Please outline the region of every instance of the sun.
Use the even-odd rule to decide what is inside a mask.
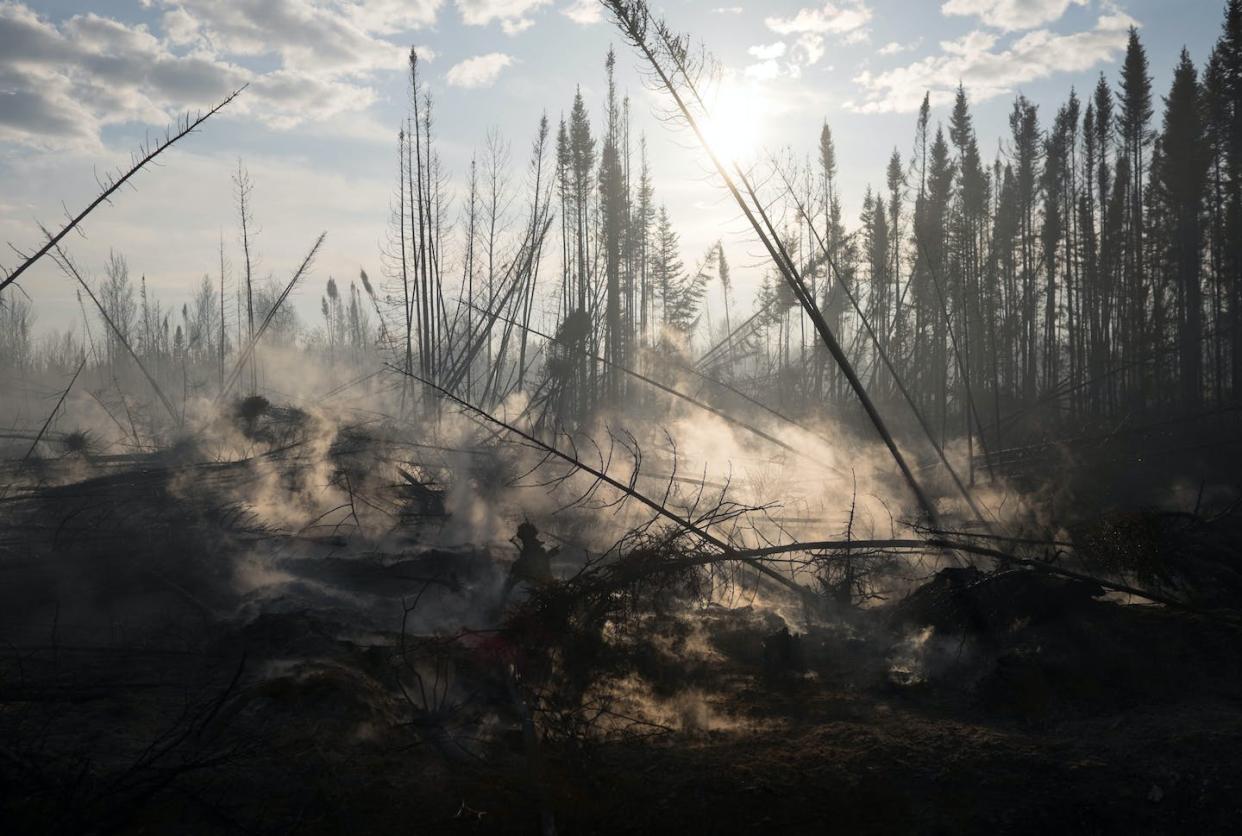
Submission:
[[[725,79],[719,86],[707,104],[710,117],[706,122],[705,136],[716,154],[725,163],[744,162],[752,158],[758,152],[760,144],[760,128],[764,115],[764,99],[755,86]]]

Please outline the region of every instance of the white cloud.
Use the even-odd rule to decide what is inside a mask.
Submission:
[[[602,6],[599,0],[576,0],[562,10],[562,14],[579,25],[591,25],[602,21]]]
[[[175,45],[182,46],[191,44],[198,40],[199,36],[198,22],[187,12],[182,8],[178,7],[164,13],[162,20],[163,28],[170,42]]]
[[[250,43],[265,39],[273,45],[308,37],[319,43],[324,36],[343,36],[352,39],[356,33],[389,35],[426,27],[435,23],[444,0],[338,0],[328,4],[317,0],[230,0],[226,3],[215,0],[143,0],[144,5],[159,5],[175,11],[180,9],[210,26],[213,36],[244,40]]]
[[[1113,58],[1124,50],[1130,26],[1137,25],[1133,19],[1119,11],[1099,17],[1094,29],[1063,35],[1044,30],[1029,32],[1004,49],[997,49],[998,36],[986,32],[974,31],[957,40],[941,43],[941,53],[902,67],[876,74],[864,72],[854,80],[865,90],[862,101],[850,103],[854,110],[862,112],[913,112],[919,107],[925,93],[930,93],[934,105],[950,102],[959,82],[965,85],[974,100],[981,101],[1010,93],[1022,84],[1064,72],[1080,72]]]
[[[791,48],[783,41],[751,46],[747,52],[758,61],[745,68],[744,75],[753,80],[766,81],[781,77],[796,79],[801,77],[806,68],[819,63],[826,53],[824,35],[814,31],[807,31],[798,35]],[[863,30],[856,30],[845,37],[857,34]]]
[[[499,22],[506,34],[513,35],[526,30],[533,25],[533,21],[527,15],[549,4],[553,0],[456,0],[456,5],[464,23],[473,26],[484,26],[494,21]]]
[[[440,0],[344,2],[329,5],[306,0],[234,0],[226,3],[215,0],[157,0],[176,16],[175,33],[181,43],[196,37],[209,52],[240,56],[279,56],[282,69],[322,75],[328,73],[360,73],[402,66],[403,49],[379,37],[434,23]]]
[[[719,14],[740,15],[744,11],[742,7],[738,6],[734,6],[732,7],[717,7],[710,10],[715,14]]]
[[[174,56],[145,28],[134,28],[94,15],[79,15],[58,26],[44,20],[23,4],[0,3],[0,140],[44,147],[97,146],[99,132],[104,125],[135,121],[150,124],[169,122],[170,109],[208,104],[246,81],[251,75],[241,68],[205,56]]]
[[[395,34],[410,30],[424,28],[433,25],[436,21],[444,0],[349,0],[341,5],[345,13],[361,28],[367,31],[385,34]]]
[[[756,45],[749,48],[748,53],[758,61],[746,67],[743,74],[748,78],[760,81],[768,81],[779,77],[800,78],[805,68],[816,64],[825,56],[824,37],[813,33],[799,35],[792,48],[788,47],[784,41],[766,45]]]
[[[745,69],[744,74],[748,78],[760,81],[765,81],[774,79],[778,77],[783,73],[779,62],[775,60],[767,60],[749,66]]]
[[[825,54],[824,40],[823,36],[812,33],[800,35],[796,44],[795,57],[805,65],[817,64]]]
[[[782,35],[803,34],[834,35],[848,35],[861,31],[871,19],[872,13],[864,0],[843,0],[839,3],[827,2],[821,7],[801,8],[790,18],[766,17],[765,22],[769,29]]]
[[[922,44],[921,38],[913,42],[904,44],[896,41],[890,42],[877,50],[877,54],[884,56],[890,56],[912,51]]]
[[[309,0],[239,0],[227,4],[206,0],[149,0],[144,4],[162,9],[156,30],[91,13],[76,15],[57,23],[40,16],[23,2],[0,2],[0,140],[47,148],[98,147],[100,130],[107,125],[134,122],[151,125],[165,125],[176,113],[209,106],[245,82],[251,87],[226,113],[247,116],[279,129],[366,109],[378,97],[370,82],[377,71],[402,67],[406,49],[380,36],[433,23],[442,0],[339,0],[329,7]],[[275,57],[274,69],[258,72],[236,63],[237,57]]]
[[[769,45],[758,45],[752,46],[748,49],[748,53],[752,56],[761,61],[766,61],[783,57],[786,53],[787,47],[784,42],[776,42]]]
[[[845,44],[856,45],[869,43],[871,39],[871,35],[870,30],[864,27],[850,31],[841,38]]]
[[[469,89],[489,87],[495,83],[503,70],[514,63],[514,59],[509,55],[497,52],[476,56],[465,60],[450,68],[446,75],[447,83],[451,86]]]
[[[1014,31],[1034,28],[1060,19],[1071,5],[1086,6],[1090,0],[946,0],[941,7],[943,14],[953,16],[973,16],[990,26],[1006,31]]]

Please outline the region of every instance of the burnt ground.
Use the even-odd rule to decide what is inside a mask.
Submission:
[[[152,641],[111,643],[102,635],[84,647],[56,638],[6,654],[3,687],[3,813],[7,832],[537,832],[542,811],[550,810],[561,833],[730,832],[1131,832],[1224,832],[1238,819],[1242,742],[1242,682],[1235,629],[1154,608],[1092,601],[1043,623],[1013,626],[997,637],[930,635],[917,658],[905,654],[908,634],[878,624],[880,613],[857,616],[855,625],[813,628],[801,640],[804,662],[791,670],[765,671],[763,640],[776,624],[753,610],[701,609],[649,626],[652,645],[625,651],[622,669],[656,703],[646,711],[653,724],[547,742],[532,757],[503,694],[493,696],[493,717],[456,727],[450,711],[432,721],[395,688],[397,636],[380,632],[360,637],[355,628],[307,610],[261,615],[237,627],[184,620]],[[450,738],[479,737],[467,754]],[[616,713],[637,716],[623,699]]]
[[[1093,586],[1032,571],[949,570],[861,608],[830,603],[774,608],[742,581],[729,607],[710,603],[695,572],[651,572],[659,561],[688,555],[681,541],[643,541],[612,572],[583,573],[567,553],[555,569],[570,582],[518,587],[506,606],[500,596],[517,549],[420,546],[415,523],[405,545],[358,543],[345,531],[281,533],[259,526],[220,486],[248,477],[246,464],[200,466],[152,459],[6,499],[0,543],[0,830],[7,833],[503,833],[560,832],[1156,833],[1233,831],[1242,809],[1242,631],[1231,601],[1238,525],[1130,515],[1075,532],[1103,568],[1131,556],[1131,574],[1180,592],[1186,610],[1127,601]],[[389,498],[427,512],[429,487],[409,487]]]

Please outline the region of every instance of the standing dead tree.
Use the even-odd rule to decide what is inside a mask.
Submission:
[[[637,380],[688,404],[718,417],[727,423],[740,428],[788,452],[835,472],[837,469],[810,456],[806,452],[707,403],[646,375],[594,353],[589,348],[540,331],[510,318],[495,313],[495,318],[508,323],[524,332],[562,346],[569,351],[581,351],[585,357],[614,371]]]
[[[745,217],[751,225],[789,288],[812,322],[892,456],[923,512],[936,525],[940,515],[918,481],[844,350],[824,318],[747,175],[735,160],[731,165],[715,150],[704,132],[704,125],[710,121],[710,112],[698,89],[703,63],[691,60],[687,38],[674,34],[663,21],[653,18],[644,0],[604,0],[622,34],[645,58],[658,87],[667,93],[675,102],[675,111],[692,131]]]
[[[544,242],[553,222],[550,200],[536,199],[532,205],[522,241],[502,274],[497,277],[494,294],[487,300],[486,309],[478,308],[483,314],[479,320],[468,319],[468,333],[455,335],[461,340],[461,349],[454,351],[456,339],[445,340],[448,344],[441,347],[443,366],[439,370],[441,378],[450,389],[456,390],[466,379],[477,357],[490,342],[495,322],[503,318],[502,311],[509,310],[514,320],[523,317],[529,304],[528,295],[535,280]],[[496,377],[500,372],[494,369],[482,394],[503,389]],[[465,300],[459,300],[459,309],[471,310],[472,305]],[[455,315],[454,324],[462,321],[460,316]]]
[[[243,253],[247,326],[247,339],[253,343],[255,336],[255,322],[253,280],[253,266],[251,244],[251,230],[254,224],[250,203],[250,197],[253,190],[253,184],[240,158],[237,172],[233,180],[235,188]],[[257,389],[257,367],[252,361],[250,371],[250,381],[252,395]]]
[[[246,365],[250,360],[258,344],[296,284],[309,269],[326,236],[326,232],[320,235],[295,273],[277,298],[273,302],[264,319],[239,356],[229,377],[217,398],[217,403],[229,393]]]
[[[440,397],[457,405],[467,412],[541,451],[550,457],[562,460],[573,468],[594,477],[598,484],[607,485],[626,497],[632,498],[666,520],[697,537],[710,546],[718,550],[720,561],[737,560],[748,564],[762,574],[805,599],[812,595],[810,590],[766,565],[750,558],[727,542],[713,534],[694,521],[669,509],[665,504],[647,496],[635,488],[637,473],[633,474],[629,482],[623,482],[607,473],[605,468],[595,467],[583,461],[576,455],[562,451],[557,447],[536,437],[472,404],[433,382],[415,375],[410,376],[430,389]]]
[[[152,388],[158,398],[176,424],[180,424],[181,417],[161,388],[155,378],[142,362],[138,354],[85,280],[62,247],[57,244],[53,248],[55,252],[53,259],[66,275],[76,280],[94,303],[105,322],[133,360]]]
[[[990,528],[988,521],[973,496],[949,461],[941,445],[919,406],[874,328],[869,317],[865,314],[849,284],[843,277],[840,269],[830,249],[811,220],[806,204],[798,197],[793,185],[777,160],[773,160],[773,168],[781,179],[787,195],[793,202],[799,214],[806,222],[808,230],[843,294],[851,305],[869,337],[892,382],[902,396],[941,463],[950,476],[955,486],[979,522],[986,528]]]

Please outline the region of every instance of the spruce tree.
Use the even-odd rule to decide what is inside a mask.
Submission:
[[[1022,395],[1029,402],[1034,401],[1036,395],[1038,344],[1035,237],[1035,217],[1036,191],[1039,179],[1040,131],[1038,120],[1038,108],[1021,94],[1015,102],[1010,118],[1011,135],[1017,191],[1021,269],[1021,316],[1022,330],[1019,346],[1022,374]]]
[[[617,103],[614,74],[616,57],[610,49],[606,61],[607,83],[607,126],[599,168],[600,200],[605,270],[605,337],[604,356],[612,364],[627,366],[626,347],[629,341],[623,331],[621,312],[621,258],[628,202],[619,145],[620,116]],[[605,369],[606,392],[610,405],[618,404],[622,393],[622,375],[613,371],[615,365]]]
[[[1223,107],[1227,123],[1224,225],[1224,247],[1222,270],[1229,310],[1227,327],[1231,335],[1229,356],[1232,396],[1235,401],[1242,399],[1242,0],[1228,0],[1223,33],[1217,47],[1224,95]]]
[[[1147,302],[1150,292],[1146,278],[1143,204],[1146,158],[1146,151],[1153,140],[1149,125],[1153,115],[1151,80],[1147,56],[1136,29],[1131,27],[1122,71],[1117,128],[1124,155],[1128,159],[1130,178],[1126,185],[1129,199],[1127,208],[1124,267],[1122,293],[1125,303],[1122,337],[1122,361],[1132,365],[1128,378],[1129,395],[1137,404],[1145,397],[1146,379],[1137,360],[1142,348]]]
[[[657,214],[650,269],[650,275],[661,304],[661,322],[665,325],[670,324],[670,308],[676,305],[676,286],[685,267],[680,259],[680,243],[679,236],[674,228],[666,206],[661,205]]]
[[[1201,220],[1207,184],[1208,150],[1204,137],[1203,113],[1197,69],[1184,49],[1165,103],[1161,165],[1157,175],[1171,215],[1173,236],[1170,242],[1176,273],[1179,305],[1178,332],[1180,394],[1183,408],[1194,409],[1200,405],[1202,393],[1202,296],[1200,280],[1202,241]]]

